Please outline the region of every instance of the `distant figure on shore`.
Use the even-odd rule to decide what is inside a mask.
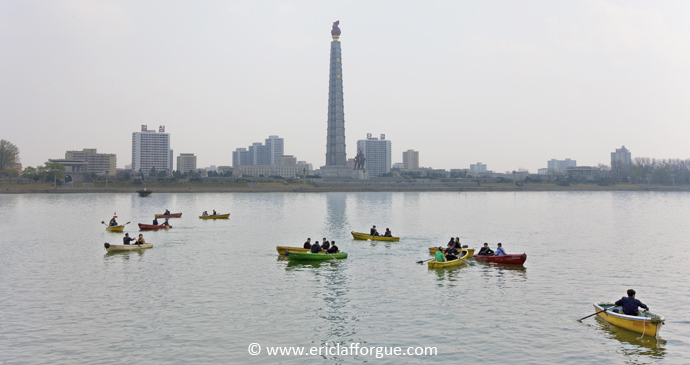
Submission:
[[[307,241],[304,243],[303,248],[306,249],[311,249],[312,245],[311,242],[311,238],[307,238]]]

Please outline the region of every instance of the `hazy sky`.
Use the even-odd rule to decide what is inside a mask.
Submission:
[[[131,162],[131,134],[147,123],[151,129],[165,124],[175,153],[196,153],[199,167],[232,164],[232,151],[276,134],[285,139],[285,152],[319,167],[325,163],[330,33],[332,22],[340,19],[344,87],[347,157],[354,158],[357,140],[384,132],[393,145],[393,162],[401,162],[404,149],[419,150],[421,166],[440,168],[465,168],[480,161],[496,172],[524,168],[536,173],[550,159],[575,158],[579,166],[610,162],[610,153],[625,144],[634,157],[689,158],[690,127],[690,1],[138,1],[0,1],[0,137],[18,145],[24,166],[42,164],[49,158],[64,158],[65,151],[96,147],[100,152],[117,154],[119,168]]]

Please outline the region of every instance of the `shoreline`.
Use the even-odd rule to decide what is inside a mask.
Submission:
[[[95,193],[134,193],[145,188],[155,193],[269,193],[273,192],[314,193],[339,192],[524,192],[581,191],[690,191],[690,185],[674,186],[621,184],[606,186],[601,186],[593,184],[573,184],[569,186],[561,186],[554,184],[535,183],[522,186],[515,186],[509,183],[503,184],[483,184],[479,186],[449,186],[449,184],[437,183],[413,184],[419,186],[401,186],[397,184],[379,184],[375,183],[355,184],[325,184],[321,186],[314,184],[290,184],[286,185],[273,183],[231,184],[196,183],[172,184],[149,184],[137,186],[129,184],[117,185],[113,187],[98,186],[90,188],[75,187],[71,188],[54,188],[48,184],[14,184],[2,183],[0,187],[0,194],[72,194]]]

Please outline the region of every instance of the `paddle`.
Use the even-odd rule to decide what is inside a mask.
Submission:
[[[597,312],[596,312],[592,314],[582,318],[577,321],[582,321],[582,320],[590,317],[603,312],[605,312],[610,308],[605,308],[604,310]]]
[[[421,264],[428,261],[434,260],[436,258],[431,258],[431,259],[419,261],[416,262],[420,264]]]

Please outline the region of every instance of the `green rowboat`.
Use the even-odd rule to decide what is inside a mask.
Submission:
[[[338,260],[342,259],[346,259],[348,254],[344,252],[335,253],[331,254],[319,253],[310,253],[288,252],[287,259],[291,261],[320,261],[337,259]]]

